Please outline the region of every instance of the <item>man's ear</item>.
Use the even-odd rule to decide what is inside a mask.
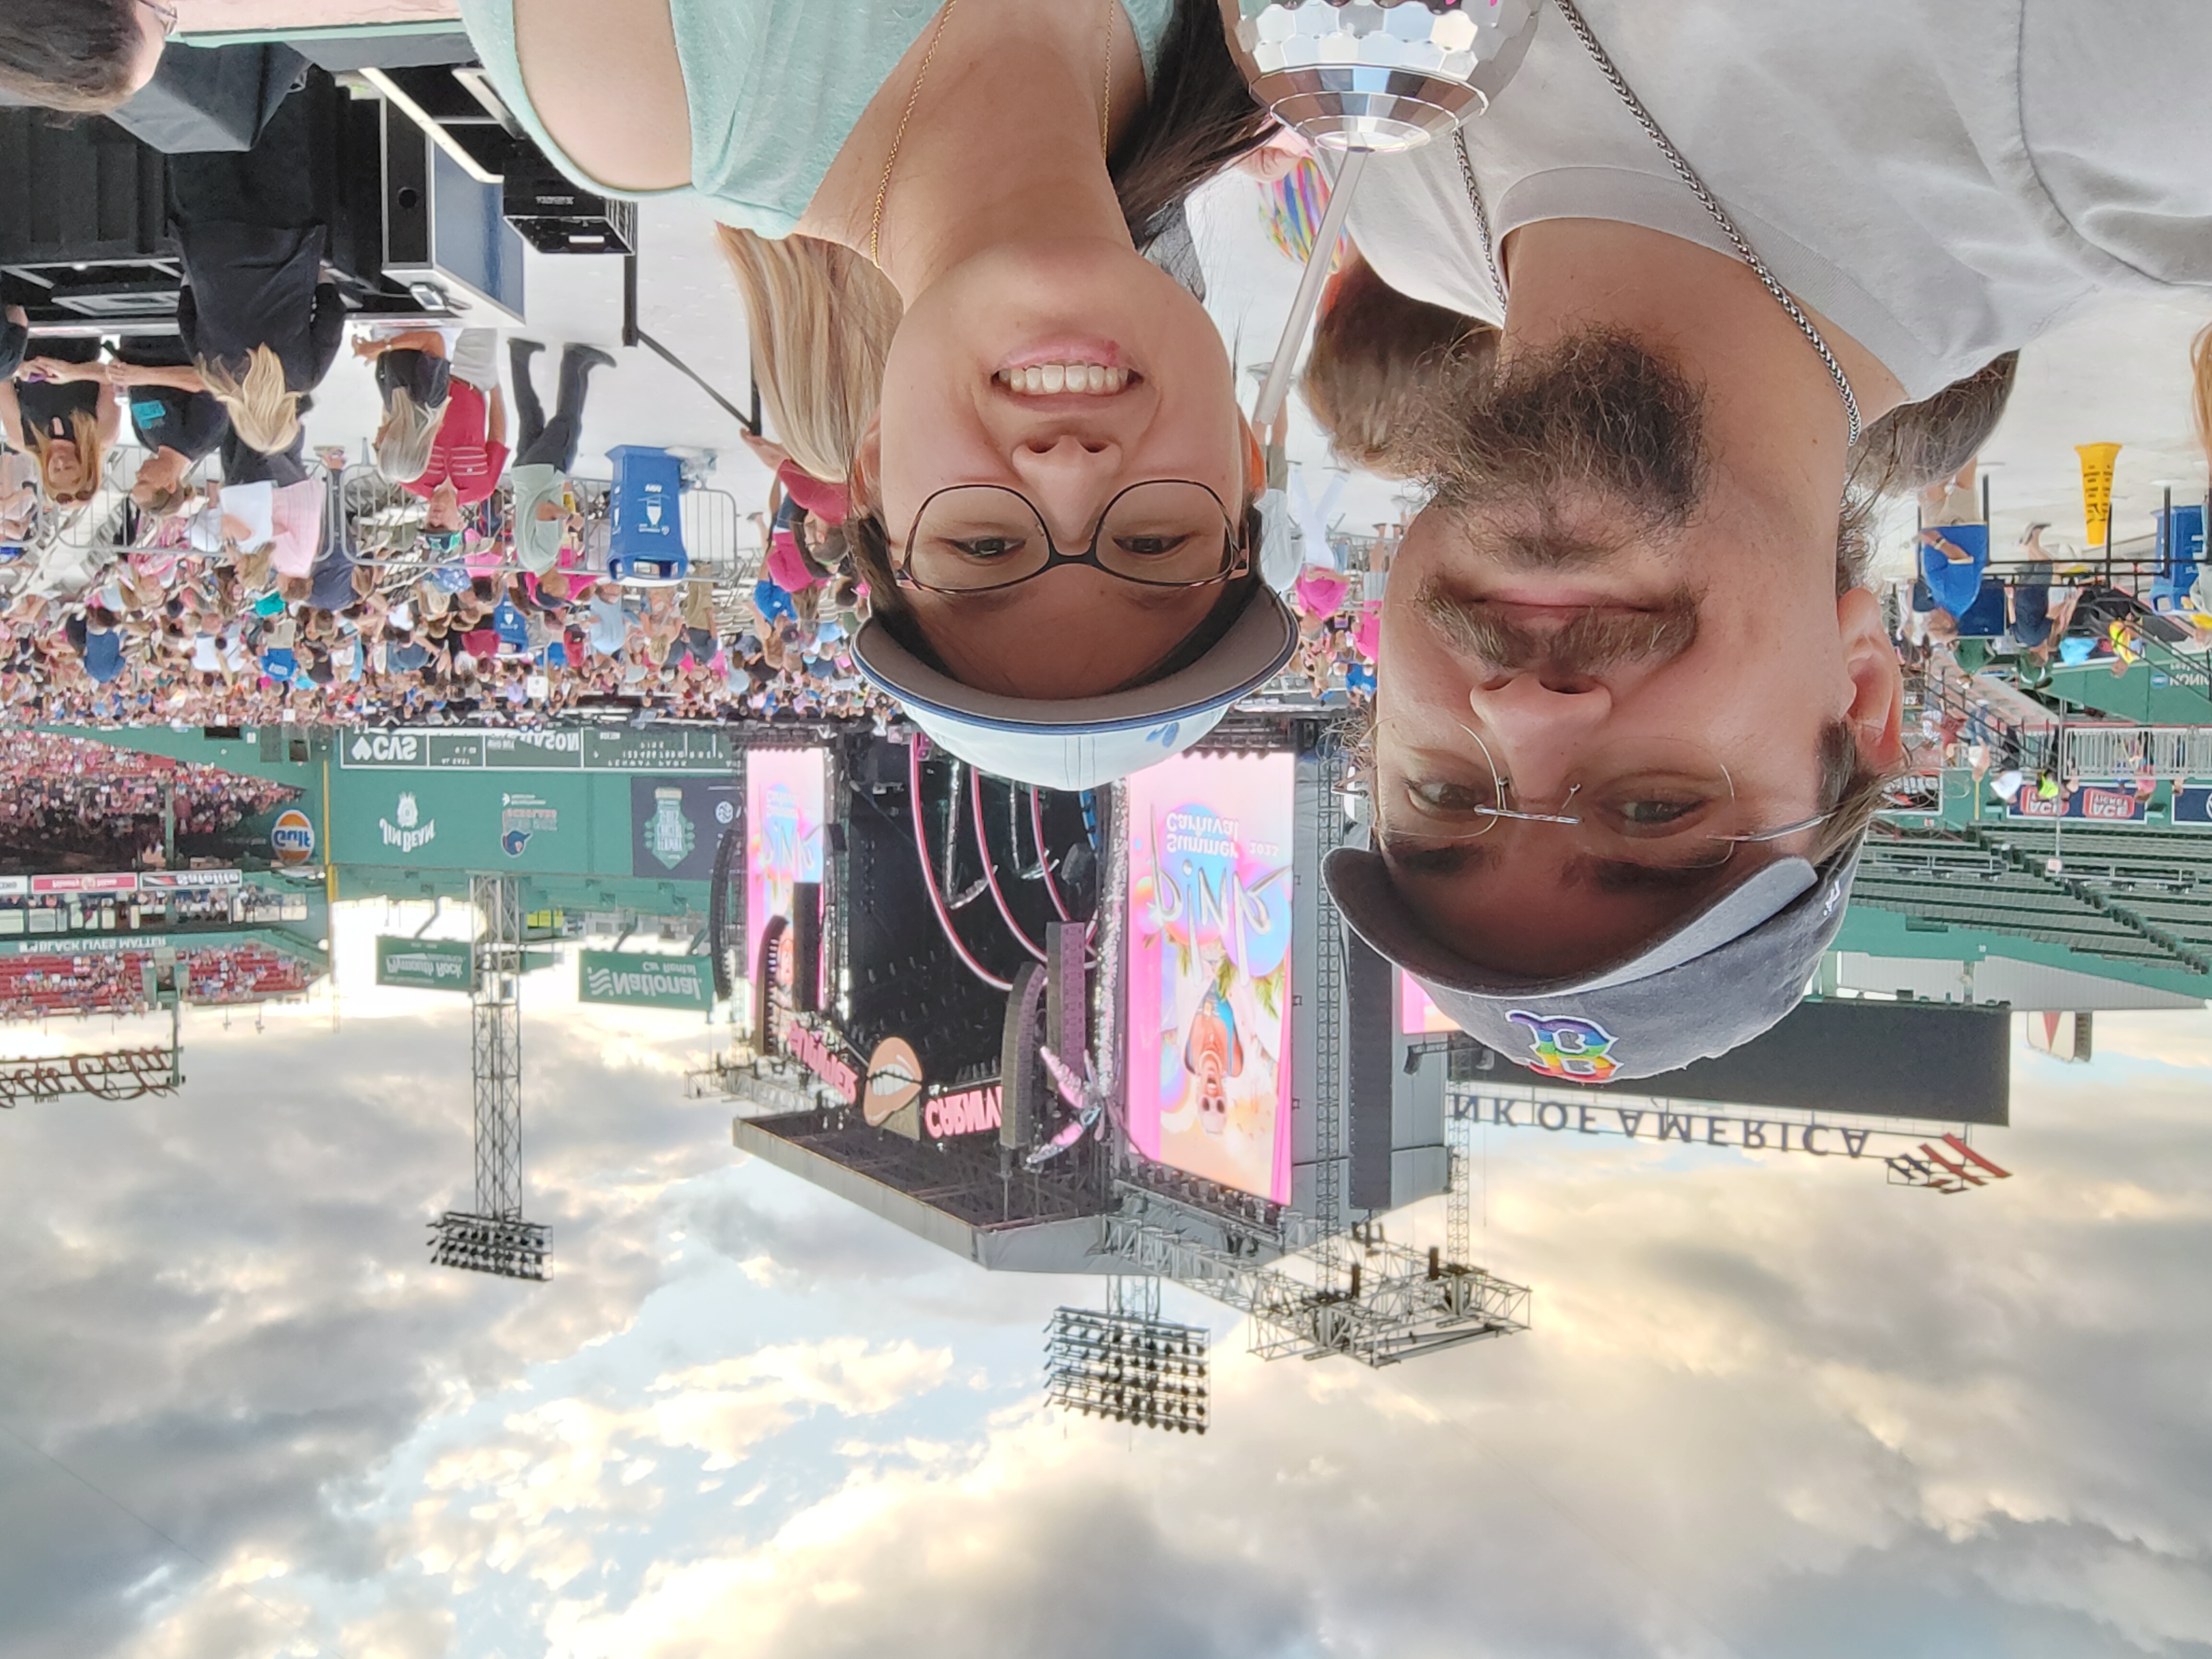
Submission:
[[[1244,500],[1249,502],[1266,489],[1267,465],[1265,453],[1259,439],[1249,418],[1240,410],[1238,418],[1245,442]]]
[[[1838,617],[1846,672],[1852,688],[1850,704],[1843,716],[1851,724],[1863,763],[1886,773],[1901,767],[1905,757],[1901,730],[1903,697],[1902,669],[1883,621],[1880,600],[1867,588],[1854,588],[1838,597]]]

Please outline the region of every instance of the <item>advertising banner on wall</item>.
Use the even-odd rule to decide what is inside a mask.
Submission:
[[[629,952],[585,951],[579,955],[579,1000],[583,1002],[702,1011],[710,1010],[714,1001],[711,966],[707,958]]]
[[[631,874],[640,878],[705,881],[711,878],[716,848],[724,831],[736,821],[739,788],[734,778],[693,778],[659,776],[631,778]]]
[[[401,729],[353,732],[338,747],[341,766],[344,769],[582,771],[590,772],[728,772],[733,761],[726,736],[710,730],[675,727],[641,730],[624,727],[611,730],[560,728],[508,732]]]
[[[1128,1116],[1132,1139],[1148,1158],[1279,1203],[1290,1200],[1291,1175],[1290,1025],[1294,758],[1290,754],[1178,757],[1129,779]]]
[[[376,981],[378,985],[467,993],[472,986],[471,946],[467,941],[415,939],[404,937],[380,936],[376,940]]]
[[[757,963],[762,937],[771,916],[791,917],[793,889],[795,884],[823,880],[823,828],[825,809],[825,757],[819,750],[753,750],[746,757],[746,964]]]
[[[2086,820],[2114,823],[2146,823],[2150,793],[2118,781],[2077,784],[2056,799],[2045,799],[2035,793],[2032,786],[2024,786],[2007,805],[2007,816],[2016,818]]]
[[[2172,797],[2171,819],[2173,823],[2212,824],[2212,785],[2196,782],[2185,782],[2176,786]]]

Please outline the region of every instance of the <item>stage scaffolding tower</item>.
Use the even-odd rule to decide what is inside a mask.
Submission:
[[[1153,1205],[1151,1213],[1125,1212],[1107,1217],[1105,1252],[1135,1273],[1168,1278],[1251,1316],[1253,1352],[1263,1358],[1347,1357],[1378,1369],[1419,1355],[1524,1330],[1528,1327],[1529,1291],[1474,1267],[1444,1262],[1437,1250],[1424,1256],[1388,1241],[1369,1226],[1321,1238],[1306,1249],[1267,1261],[1237,1249],[1232,1237],[1219,1246],[1179,1230]]]
[[[478,874],[471,876],[471,898],[477,925],[471,994],[476,1206],[472,1212],[447,1212],[433,1225],[432,1257],[436,1265],[522,1279],[542,1280],[546,1277],[547,1230],[522,1217],[521,1079],[519,987],[522,969],[523,935],[520,886],[516,877]]]
[[[1449,1163],[1447,1199],[1446,1260],[1455,1264],[1468,1264],[1472,1255],[1472,1192],[1474,1172],[1475,1117],[1472,1099],[1455,1092],[1448,1097],[1445,1130]]]
[[[1344,929],[1336,905],[1324,896],[1314,908],[1316,923],[1316,984],[1308,1005],[1314,1024],[1315,1076],[1312,1091],[1315,1146],[1314,1226],[1325,1239],[1342,1231],[1341,1200],[1347,1174],[1343,1131],[1346,1095],[1342,1039],[1346,988]],[[1317,820],[1317,862],[1342,842],[1344,817],[1340,802],[1348,769],[1340,739],[1331,732],[1317,754],[1321,800]],[[1328,1253],[1320,1266],[1327,1289],[1336,1290],[1334,1253]]]

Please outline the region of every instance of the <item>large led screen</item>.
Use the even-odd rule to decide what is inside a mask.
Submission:
[[[1436,1035],[1452,1032],[1462,1029],[1437,1006],[1424,988],[1402,969],[1400,972],[1401,1033],[1408,1036]]]
[[[758,960],[762,938],[771,917],[791,918],[794,884],[822,881],[823,873],[824,757],[821,750],[755,750],[746,757],[746,974],[750,978]]]
[[[1289,1201],[1291,1183],[1291,956],[1294,758],[1288,755],[1178,757],[1129,779],[1128,1113],[1131,1138],[1145,1155],[1197,1176],[1279,1202]]]

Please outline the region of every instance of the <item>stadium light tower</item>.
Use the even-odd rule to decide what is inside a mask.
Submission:
[[[1167,1322],[1160,1317],[1158,1278],[1109,1278],[1108,1309],[1103,1311],[1068,1307],[1057,1308],[1048,1328],[1046,1395],[1050,1403],[1069,1410],[1139,1427],[1204,1434],[1210,1425],[1208,1334],[1205,1328]]]
[[[447,1212],[432,1224],[432,1260],[437,1265],[540,1282],[546,1278],[547,1229],[522,1218],[522,1188],[519,981],[523,967],[520,883],[513,876],[471,875],[471,895],[477,927],[471,991],[476,1203],[472,1212]]]

